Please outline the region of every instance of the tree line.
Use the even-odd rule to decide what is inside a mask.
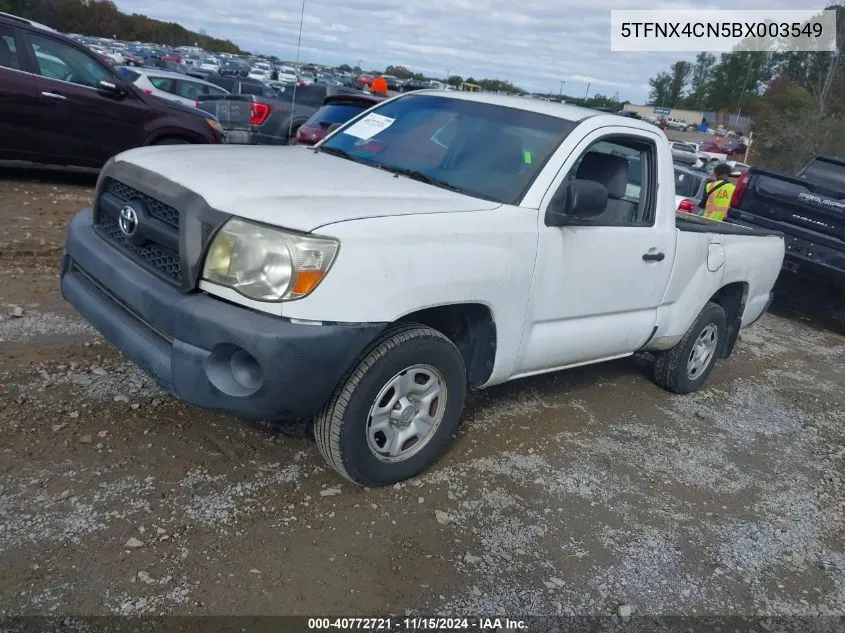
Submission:
[[[118,10],[115,4],[109,0],[0,0],[0,11],[20,16],[44,24],[62,32],[98,37],[106,37],[126,41],[150,42],[167,46],[195,45],[207,50],[237,54],[245,53],[237,45],[230,41],[191,31],[178,24],[156,20],[140,14],[126,14]]]
[[[776,78],[788,80],[811,95],[822,112],[832,109],[841,114],[845,108],[845,71],[842,67],[842,49],[845,44],[845,4],[828,7],[837,11],[837,36],[838,50],[834,52],[786,52],[740,51],[721,54],[719,58],[709,53],[699,53],[694,62],[676,61],[667,71],[661,72],[649,80],[649,105],[707,111],[747,111],[766,91]]]
[[[661,72],[650,80],[649,105],[705,111],[743,113],[752,117],[753,142],[749,160],[761,166],[794,172],[810,158],[818,154],[845,156],[845,68],[843,64],[843,48],[845,44],[845,4],[828,7],[837,11],[837,50],[833,52],[764,52],[742,51],[723,54],[718,58],[708,53],[699,53],[694,63],[676,61],[667,72]]]

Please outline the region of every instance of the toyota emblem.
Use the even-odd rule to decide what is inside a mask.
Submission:
[[[119,218],[119,228],[125,236],[130,237],[136,232],[138,225],[138,216],[136,210],[131,205],[127,204],[121,208]]]

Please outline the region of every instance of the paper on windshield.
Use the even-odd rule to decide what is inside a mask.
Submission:
[[[343,131],[344,133],[366,141],[389,127],[396,120],[393,118],[373,113],[366,116],[362,119]]]

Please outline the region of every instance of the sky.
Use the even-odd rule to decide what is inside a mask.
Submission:
[[[532,92],[560,93],[581,97],[598,93],[643,104],[649,95],[648,80],[678,59],[694,60],[694,53],[627,53],[610,51],[610,9],[680,9],[684,8],[783,9],[795,8],[794,0],[722,0],[722,4],[708,0],[686,3],[681,0],[520,0],[306,0],[299,59],[313,63],[361,65],[364,69],[383,69],[388,65],[400,65],[429,76],[455,75],[504,79]],[[181,24],[190,29],[233,41],[243,49],[288,60],[296,60],[302,0],[116,0],[119,10]]]

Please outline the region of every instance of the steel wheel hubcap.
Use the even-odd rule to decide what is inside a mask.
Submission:
[[[429,365],[415,365],[398,373],[381,389],[369,411],[367,425],[367,443],[374,456],[383,462],[398,462],[408,459],[420,451],[434,436],[444,416],[447,396],[446,382],[440,371]]]
[[[714,355],[718,341],[718,330],[717,326],[713,324],[708,324],[701,332],[697,338],[692,348],[687,365],[687,375],[690,380],[695,380],[705,371]]]

